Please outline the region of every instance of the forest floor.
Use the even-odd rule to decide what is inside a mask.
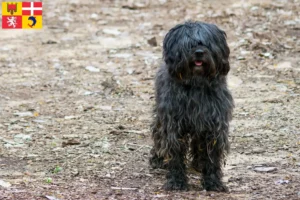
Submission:
[[[124,1],[94,0],[87,1],[71,0],[52,0],[43,3],[43,30],[0,30],[0,199],[28,200],[34,199],[65,200],[84,199],[229,199],[286,199],[291,200],[300,199],[300,0],[236,0],[186,1],[174,0],[136,1],[128,0]],[[229,193],[206,192],[200,185],[199,174],[189,173],[190,190],[183,192],[165,192],[161,188],[165,181],[165,170],[152,170],[148,164],[149,153],[152,143],[149,128],[154,101],[153,80],[161,61],[163,37],[172,26],[189,19],[215,23],[227,33],[231,54],[230,60],[231,70],[228,79],[230,89],[234,97],[236,106],[230,132],[231,151],[224,172],[224,181],[230,189]]]

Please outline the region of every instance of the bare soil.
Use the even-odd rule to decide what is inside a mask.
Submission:
[[[72,0],[54,0],[44,2],[43,30],[0,30],[0,199],[10,200],[71,199],[221,199],[263,199],[300,199],[300,18],[299,0],[251,0],[245,1],[234,0],[188,1],[172,0],[134,1],[92,0],[88,1]],[[227,32],[229,45],[231,50],[231,69],[228,81],[236,103],[230,134],[231,150],[224,172],[224,179],[230,190],[228,194],[205,191],[201,188],[199,174],[189,173],[190,190],[185,192],[165,192],[161,188],[165,180],[165,171],[150,169],[148,163],[149,151],[152,144],[149,127],[153,102],[153,79],[161,60],[163,37],[171,27],[188,19],[198,20],[214,23]]]

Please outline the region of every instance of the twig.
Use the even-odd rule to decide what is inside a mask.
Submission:
[[[131,133],[140,134],[145,132],[145,131],[131,130],[123,130],[124,133]]]
[[[151,146],[147,145],[142,145],[131,143],[127,143],[126,146],[128,145],[141,147],[144,148],[142,147],[153,148]]]
[[[143,134],[147,131],[143,130],[142,131],[134,130],[113,130],[109,132],[111,133],[109,134],[119,134],[123,133],[134,134]],[[95,121],[98,123],[100,122]]]
[[[119,187],[111,187],[112,190],[136,190],[139,188],[133,188]]]
[[[284,49],[285,47],[279,40],[276,36],[273,31],[271,32],[273,37],[279,45],[283,47]]]

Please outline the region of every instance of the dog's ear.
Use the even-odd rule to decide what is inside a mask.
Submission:
[[[187,36],[186,30],[182,28],[185,25],[179,24],[170,30],[165,37],[163,43],[163,58],[168,68],[169,73],[171,76],[176,78],[180,80],[187,76],[190,72],[188,67],[189,63],[188,57],[189,49],[186,44],[187,43],[189,42]]]
[[[228,60],[222,60],[222,67],[219,71],[219,74],[223,75],[227,75],[230,70],[230,65]]]
[[[225,75],[227,75],[230,70],[230,66],[229,61],[230,50],[228,46],[227,41],[226,42],[227,37],[226,33],[223,31],[222,31],[224,39],[223,37],[223,40],[224,44],[222,50],[223,52],[222,67],[220,70],[220,74]]]

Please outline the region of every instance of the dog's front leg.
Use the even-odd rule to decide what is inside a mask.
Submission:
[[[202,157],[201,155],[202,160],[200,161],[202,165],[203,187],[208,191],[213,191],[228,192],[228,188],[226,187],[222,181],[223,174],[222,171],[222,165],[224,164],[224,160],[225,156],[226,155],[229,148],[227,133],[221,132],[223,133],[215,134],[210,133],[208,138],[207,136],[206,141],[206,147],[202,153]],[[213,137],[215,138],[209,137],[213,135],[218,135],[218,138]]]
[[[166,190],[187,190],[188,188],[188,180],[186,174],[186,169],[185,160],[186,152],[188,147],[187,143],[185,139],[180,137],[175,133],[168,133],[173,135],[167,139],[168,151],[166,159],[168,160],[167,165],[168,172],[166,176],[167,180],[163,187]]]

